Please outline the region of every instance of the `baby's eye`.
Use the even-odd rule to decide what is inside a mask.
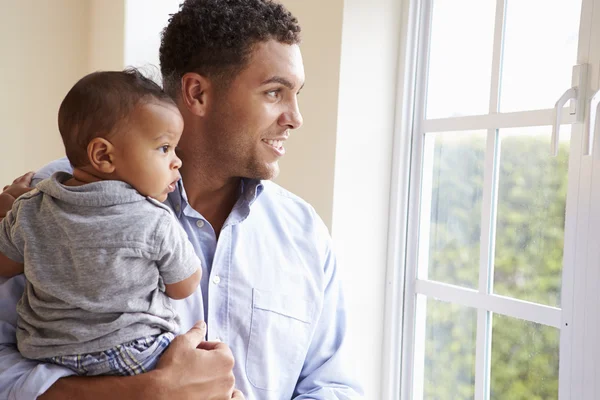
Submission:
[[[164,153],[168,153],[168,152],[171,147],[172,146],[166,145],[165,145],[160,148],[160,151]]]

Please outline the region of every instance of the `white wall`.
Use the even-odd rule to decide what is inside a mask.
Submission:
[[[0,7],[0,50],[2,57],[0,64],[0,133],[3,149],[0,164],[0,188],[11,182],[13,178],[29,170],[33,170],[56,158],[61,157],[64,153],[57,126],[57,112],[61,101],[75,81],[87,72],[88,62],[88,19],[89,5],[87,0],[22,0],[18,1],[3,1]]]
[[[345,285],[350,313],[349,335],[356,352],[356,363],[366,387],[366,399],[381,399],[382,351],[389,214],[389,207],[396,94],[398,51],[400,47],[400,30],[401,0],[345,0],[344,6],[336,155],[332,235],[337,246],[339,261],[344,268]]]
[[[126,66],[144,67],[149,71],[153,69],[156,73],[154,77],[158,81],[160,78],[158,50],[160,45],[160,38],[162,30],[166,25],[170,15],[178,11],[181,0],[124,0],[125,6],[125,28],[124,61]]]

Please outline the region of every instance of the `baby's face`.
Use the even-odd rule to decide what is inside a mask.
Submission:
[[[148,103],[136,108],[127,122],[128,131],[119,135],[119,140],[115,143],[116,151],[114,163],[115,167],[115,173],[119,179],[128,183],[143,195],[152,197],[161,202],[165,201],[169,192],[175,191],[175,184],[180,178],[179,169],[181,165],[181,161],[175,153],[175,149],[180,139],[183,129],[183,120],[179,111],[175,106],[165,103]]]

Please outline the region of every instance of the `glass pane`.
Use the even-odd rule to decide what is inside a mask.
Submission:
[[[476,310],[427,298],[426,341],[425,348],[424,393],[424,400],[472,400],[474,395],[476,334]]]
[[[434,0],[431,34],[426,115],[428,119],[467,115],[487,114],[489,110],[489,97],[491,77],[495,10],[496,0]]]
[[[577,62],[577,53],[581,5],[581,0],[507,0],[500,103],[500,112],[506,112],[553,108],[555,103],[565,90],[571,87],[572,68]]]
[[[473,131],[469,132],[446,132],[429,136],[434,141],[433,150],[428,156],[432,157],[431,186],[431,207],[429,229],[429,249],[427,278],[454,285],[477,288],[478,281],[481,221],[486,135],[486,131]]]
[[[562,126],[561,131],[561,139],[558,158],[549,156],[551,132],[551,127],[542,127],[500,130],[500,158],[496,240],[494,267],[494,292],[499,294],[553,306],[560,307],[560,300],[568,166],[570,126]]]
[[[558,398],[559,346],[559,329],[513,318],[497,315],[493,316],[490,390],[491,388],[491,400],[530,400],[537,399],[549,400]]]

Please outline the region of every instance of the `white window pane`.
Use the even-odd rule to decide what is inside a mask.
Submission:
[[[494,314],[493,319],[491,363],[491,378],[490,382],[491,400],[526,400],[539,399],[550,400],[558,398],[559,338],[560,334],[558,329],[530,322]]]
[[[481,210],[482,206],[486,131],[469,131],[465,132],[451,132],[428,134],[429,138],[434,141],[433,150],[425,156],[432,158],[432,170],[423,172],[431,176],[431,204],[429,220],[424,219],[423,224],[429,223],[422,232],[429,232],[428,263],[422,267],[428,267],[428,273],[424,277],[428,279],[465,287],[477,288],[478,280],[481,225]]]
[[[427,298],[426,338],[425,347],[424,382],[423,400],[472,400],[474,393],[475,371],[475,355],[477,315],[476,310]]]
[[[499,134],[500,140],[500,156],[496,240],[494,266],[494,293],[553,306],[560,306],[560,299],[564,237],[565,209],[566,205],[570,126],[562,126],[561,131],[562,141],[560,142],[558,158],[549,156],[551,127],[541,127],[501,130]]]
[[[434,0],[429,63],[426,115],[428,119],[457,116],[486,114],[489,110],[489,97],[491,78],[495,10],[496,0]]]
[[[500,103],[500,111],[505,112],[552,108],[564,91],[571,87],[572,66],[576,64],[581,6],[581,0],[507,0],[504,51],[503,56]]]

